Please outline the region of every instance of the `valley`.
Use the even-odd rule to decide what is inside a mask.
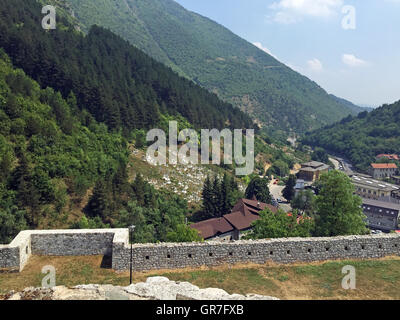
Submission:
[[[30,286],[39,287],[46,271],[46,280],[56,273],[57,287],[97,283],[105,286],[85,288],[93,298],[127,297],[123,284],[138,282],[159,275],[173,280],[165,287],[179,285],[173,281],[188,281],[202,288],[214,286],[227,291],[217,297],[253,293],[285,299],[398,299],[400,231],[400,100],[395,100],[393,74],[400,62],[392,53],[398,47],[390,28],[382,38],[362,27],[349,30],[339,23],[342,1],[275,1],[262,9],[257,1],[244,6],[241,0],[224,7],[228,0],[193,2],[179,0],[0,0],[0,300],[12,297],[47,299],[57,295],[50,289],[24,289]],[[385,1],[386,23],[374,26],[381,31],[395,13],[396,1]],[[356,11],[369,17],[374,8],[363,2]],[[57,16],[47,16],[43,6],[49,6]],[[60,288],[67,295],[80,288]],[[146,290],[142,283],[130,290]],[[24,291],[16,295],[9,290]]]

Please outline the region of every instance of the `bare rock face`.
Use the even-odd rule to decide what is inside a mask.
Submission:
[[[212,288],[202,289],[187,282],[177,282],[171,281],[167,278],[163,277],[154,277],[146,279],[148,280],[144,283],[138,283],[125,288],[126,292],[142,297],[152,298],[156,300],[279,300],[276,298],[267,296],[253,295],[246,295],[246,296],[235,294],[231,295],[221,289]]]
[[[109,285],[82,285],[71,288],[60,286],[52,288],[28,288],[21,292],[11,292],[3,297],[4,300],[278,300],[277,298],[252,294],[244,296],[236,294],[230,295],[224,290],[215,288],[201,289],[187,282],[175,282],[163,277],[151,277],[144,283],[139,283],[126,287],[121,287]]]

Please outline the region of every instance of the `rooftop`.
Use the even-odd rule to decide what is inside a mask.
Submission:
[[[312,172],[326,170],[330,168],[331,167],[323,163],[315,161],[310,161],[312,162],[309,162],[301,164],[302,168],[299,170],[304,171]]]
[[[191,225],[192,228],[198,230],[203,238],[206,239],[211,238],[219,234],[229,233],[227,232],[233,231],[233,227],[226,219],[222,218],[213,218],[215,219],[210,219],[196,223]]]
[[[376,180],[370,177],[366,177],[357,175],[353,175],[355,176],[352,176],[352,182],[357,185],[362,186],[364,186],[368,188],[373,188],[381,190],[390,191],[400,190],[400,187],[381,181]]]
[[[393,163],[373,163],[371,164],[372,168],[377,169],[397,169],[397,165]]]
[[[232,213],[222,216],[224,217],[206,220],[198,223],[192,224],[191,227],[199,231],[201,235],[204,239],[208,239],[234,230],[234,229],[241,230],[249,229],[254,221],[259,219],[259,212],[260,212],[267,208],[275,214],[279,209],[271,205],[260,202],[256,200],[240,199],[232,210]]]
[[[398,204],[387,202],[380,201],[369,199],[363,199],[363,205],[373,206],[376,207],[392,210],[396,210],[400,212],[400,204]]]
[[[321,162],[315,161],[311,161],[309,162],[303,163],[302,166],[307,167],[317,168],[323,166],[325,166],[325,164]]]

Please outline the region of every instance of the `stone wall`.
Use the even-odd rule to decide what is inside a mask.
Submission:
[[[11,248],[8,246],[0,246],[0,270],[5,269],[15,270],[19,270],[19,260],[20,262],[19,256],[19,252],[18,248]]]
[[[32,253],[36,255],[65,256],[101,255],[112,255],[112,246],[114,235],[112,232],[95,232],[87,233],[89,232],[79,233],[74,232],[66,233],[65,231],[57,232],[50,232],[48,231],[44,233],[33,233],[31,237]]]
[[[8,245],[0,245],[0,269],[4,269],[12,271],[22,271],[29,258],[31,254],[30,233],[29,231],[24,231],[19,233],[17,237]]]
[[[114,240],[120,241],[123,245],[127,245],[129,235],[127,229],[100,229],[98,230],[53,230],[23,231],[15,238],[11,244],[0,246],[0,269],[22,271],[28,260],[31,254],[47,256],[74,256],[97,255],[112,255],[113,246]]]
[[[400,235],[375,235],[373,236],[357,236],[326,238],[296,238],[253,241],[239,241],[228,243],[209,242],[203,243],[177,244],[147,244],[143,245],[137,244],[133,246],[133,269],[139,271],[143,270],[166,269],[206,266],[215,266],[223,264],[250,263],[263,264],[267,262],[286,263],[320,261],[340,259],[369,258],[377,258],[394,255],[400,255]],[[124,270],[129,269],[130,257],[130,249],[126,246],[114,247],[113,256],[113,269],[118,270]]]
[[[206,266],[215,266],[223,264],[250,263],[264,264],[269,261],[279,263],[308,262],[341,259],[368,258],[377,258],[395,255],[400,255],[400,235],[394,234],[385,234],[381,235],[355,236],[327,238],[296,238],[253,241],[186,243],[173,244],[169,243],[155,244],[133,244],[133,269],[137,271]],[[129,234],[127,229],[104,229],[100,230],[71,230],[25,231],[20,233],[9,246],[0,246],[0,269],[13,269],[21,271],[28,260],[31,254],[64,256],[99,255],[112,255],[112,268],[118,271],[128,270],[130,266],[130,255]]]

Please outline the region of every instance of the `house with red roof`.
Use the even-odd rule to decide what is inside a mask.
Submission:
[[[398,168],[396,164],[392,163],[372,163],[370,169],[371,176],[375,179],[380,179],[389,178],[396,175],[398,171]]]
[[[238,240],[252,228],[252,223],[260,218],[259,213],[268,207],[275,214],[279,209],[271,205],[263,203],[256,200],[240,199],[231,211],[231,213],[227,214],[220,218],[214,218],[199,222],[191,225],[191,228],[196,229],[205,240],[222,241]]]

